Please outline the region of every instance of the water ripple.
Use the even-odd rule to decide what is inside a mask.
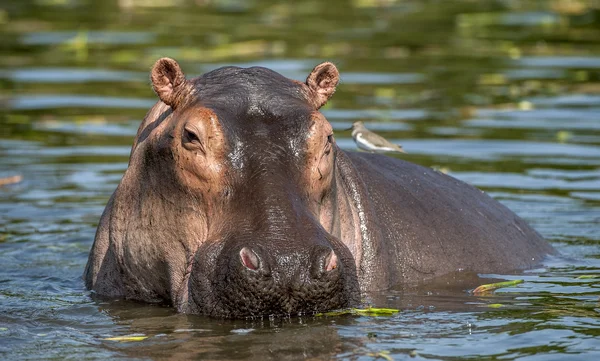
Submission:
[[[600,68],[600,57],[584,56],[559,56],[527,56],[513,61],[514,64],[519,66],[538,67],[570,68],[592,68],[590,69]]]
[[[157,102],[154,100],[135,98],[114,97],[85,95],[22,95],[13,97],[9,104],[11,109],[18,110],[30,110],[41,109],[64,108],[73,108],[77,107],[86,108],[119,108],[142,109],[147,109],[153,106]]]
[[[43,32],[32,32],[23,34],[20,40],[23,45],[51,45],[63,43],[72,40],[78,36],[85,36],[86,42],[91,43],[115,45],[129,45],[151,43],[155,38],[155,34],[147,32],[132,32],[110,31],[87,31],[83,32],[71,31],[45,31]]]
[[[95,69],[91,68],[87,69],[59,68],[22,68],[20,69],[15,69],[0,71],[0,78],[10,79],[12,81],[26,83],[59,83],[63,84],[70,83],[101,82],[113,82],[146,81],[149,74],[140,72],[122,71],[103,69]]]

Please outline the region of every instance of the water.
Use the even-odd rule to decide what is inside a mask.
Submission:
[[[302,359],[416,359],[591,360],[600,357],[600,279],[580,276],[600,275],[600,9],[596,1],[375,1],[371,0],[286,2],[262,1],[25,0],[3,4],[0,16],[4,49],[1,65],[0,177],[23,175],[22,183],[0,187],[0,359]],[[264,65],[295,79],[304,79],[314,65],[326,59],[337,62],[343,81],[324,112],[335,128],[338,144],[347,149],[355,147],[345,129],[356,119],[366,120],[371,128],[404,145],[407,160],[438,168],[483,189],[525,218],[563,254],[521,275],[485,275],[473,282],[486,283],[504,279],[523,279],[525,283],[485,296],[474,296],[463,286],[449,287],[443,280],[369,296],[375,306],[400,308],[401,312],[391,317],[296,317],[280,319],[224,320],[175,314],[170,308],[121,301],[107,302],[92,299],[80,280],[101,211],[126,167],[131,142],[140,121],[155,98],[147,81],[150,65],[160,56],[174,56],[190,76],[227,64]],[[119,336],[137,337],[126,342],[107,340]]]

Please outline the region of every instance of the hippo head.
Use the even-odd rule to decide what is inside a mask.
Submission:
[[[115,213],[122,217],[120,229],[112,232],[122,235],[116,252],[124,255],[121,267],[129,274],[137,274],[123,281],[123,287],[135,298],[147,298],[142,293],[170,299],[181,311],[227,317],[309,313],[353,305],[360,299],[355,261],[348,247],[322,225],[332,218],[330,203],[335,191],[336,147],[331,126],[318,110],[334,92],[339,79],[337,68],[331,63],[320,64],[310,74],[305,83],[294,81],[263,67],[242,68],[225,66],[188,81],[175,60],[164,58],[157,61],[150,73],[153,87],[161,101],[151,109],[140,127],[132,151],[129,167],[119,188],[136,189],[131,192],[119,189],[112,207],[129,210]],[[165,274],[157,279],[149,274],[163,270]],[[166,289],[164,296],[152,287]]]

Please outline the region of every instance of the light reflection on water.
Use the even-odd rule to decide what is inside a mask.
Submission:
[[[582,277],[600,275],[600,36],[594,17],[599,8],[574,9],[575,3],[559,1],[533,6],[501,1],[407,2],[391,2],[391,7],[371,7],[372,1],[338,2],[323,8],[311,3],[285,4],[224,1],[190,3],[175,9],[137,8],[138,0],[118,2],[124,7],[92,0],[88,9],[75,0],[66,2],[17,2],[6,9],[8,56],[2,58],[0,103],[7,106],[0,123],[0,177],[21,174],[23,182],[0,188],[0,356],[4,359],[74,358],[237,359],[373,359],[384,354],[397,359],[498,358],[528,360],[591,360],[600,356],[600,312],[598,279]],[[222,320],[175,314],[171,308],[127,302],[94,300],[84,288],[81,277],[100,214],[125,169],[133,136],[145,112],[154,102],[146,71],[158,56],[175,56],[191,76],[225,65],[265,66],[301,81],[319,61],[334,60],[342,72],[342,83],[324,112],[333,125],[338,145],[348,150],[355,147],[346,129],[356,120],[365,120],[370,128],[403,145],[407,152],[402,158],[446,172],[481,188],[525,218],[563,254],[521,275],[454,275],[454,287],[441,280],[367,296],[375,305],[402,309],[392,317],[295,317],[282,319]],[[525,283],[485,296],[475,296],[466,291],[474,284],[519,278]],[[143,341],[119,343],[105,338],[126,335],[144,335]]]
[[[107,31],[86,31],[85,35],[87,43],[96,43],[114,45],[122,45],[152,43],[155,37],[154,34],[143,32],[129,32]],[[75,31],[46,31],[42,32],[27,32],[20,40],[21,44],[30,46],[37,45],[48,45],[59,44],[71,41],[83,33]]]

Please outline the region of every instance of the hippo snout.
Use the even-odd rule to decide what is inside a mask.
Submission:
[[[359,296],[359,288],[353,261],[349,251],[322,244],[315,244],[291,249],[283,247],[248,245],[224,247],[216,258],[213,272],[204,275],[201,269],[209,269],[213,267],[199,267],[191,273],[189,288],[189,301],[193,303],[193,309],[197,309],[202,313],[223,317],[234,318],[273,315],[283,316],[307,314],[351,306],[357,303]],[[195,262],[211,262],[198,255]]]

